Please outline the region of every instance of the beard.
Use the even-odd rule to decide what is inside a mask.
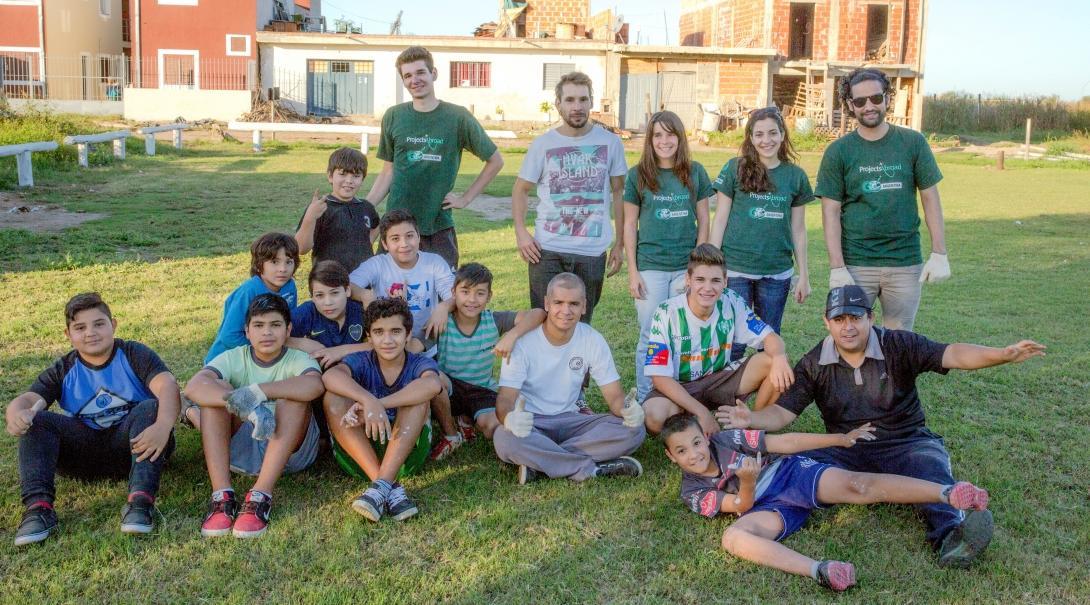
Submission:
[[[586,114],[574,118],[568,115],[561,114],[562,121],[568,126],[574,129],[580,129],[587,125],[588,117]]]
[[[862,112],[858,112],[855,117],[860,123],[862,125],[868,128],[873,128],[881,124],[885,118],[885,111],[878,111],[873,116],[868,116]]]

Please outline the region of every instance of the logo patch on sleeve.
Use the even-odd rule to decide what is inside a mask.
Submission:
[[[664,366],[668,365],[669,355],[669,350],[665,343],[652,342],[648,344],[645,361],[645,365]]]
[[[746,320],[746,324],[749,331],[755,334],[759,334],[767,328],[767,325],[758,317],[753,313],[751,311]]]
[[[754,449],[758,449],[760,440],[761,431],[757,430],[744,430],[744,437],[747,445]]]
[[[713,491],[709,491],[701,498],[700,505],[700,514],[706,516],[713,516],[717,513],[716,498],[716,493]]]

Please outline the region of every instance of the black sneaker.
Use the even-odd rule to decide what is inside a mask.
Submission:
[[[940,546],[938,563],[940,567],[967,568],[989,545],[994,529],[993,516],[990,510],[975,510],[967,513],[962,523],[947,534]]]
[[[262,492],[252,489],[247,492],[239,515],[233,524],[232,533],[235,538],[254,538],[262,535],[267,529],[270,517],[272,502],[272,497]]]
[[[825,560],[820,562],[817,573],[816,581],[822,586],[838,592],[842,592],[855,585],[856,583],[854,566],[850,563],[838,561]]]
[[[351,508],[372,522],[379,522],[381,519],[386,506],[386,497],[380,489],[373,483],[361,495],[352,502]]]
[[[224,491],[214,495],[210,501],[206,515],[202,523],[201,535],[205,537],[218,537],[230,534],[234,523],[238,515],[239,507],[233,491]]]
[[[541,479],[543,475],[539,472],[525,465],[519,465],[517,470],[518,482],[519,485],[525,485]]]
[[[153,514],[154,510],[154,499],[140,491],[130,494],[127,504],[122,508],[122,519],[120,529],[122,533],[131,534],[148,534],[153,530],[154,526]]]
[[[417,506],[408,496],[403,486],[399,483],[394,483],[386,502],[386,512],[398,521],[403,521],[415,515],[419,512]]]
[[[627,456],[623,456],[618,458],[597,463],[597,477],[637,477],[641,476],[643,471],[642,466],[639,461],[634,458]]]
[[[52,504],[42,501],[32,505],[25,510],[14,541],[15,546],[20,546],[44,541],[58,525],[57,517]]]

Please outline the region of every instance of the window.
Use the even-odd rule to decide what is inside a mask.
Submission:
[[[100,82],[104,83],[108,83],[112,77],[111,70],[112,63],[110,58],[105,56],[99,56],[99,74]]]
[[[545,63],[543,66],[543,90],[550,91],[554,90],[557,83],[563,75],[576,71],[576,65],[571,63]]]
[[[483,88],[490,87],[490,63],[484,62],[451,62],[451,75],[450,86],[461,88],[476,87]]]
[[[251,37],[248,35],[226,34],[226,56],[242,56],[249,57],[251,53]]]
[[[351,63],[348,61],[333,61],[331,64],[331,73],[351,73]]]
[[[889,54],[888,26],[889,20],[889,8],[885,5],[867,5],[866,45],[865,56],[866,60],[884,60]]]
[[[813,34],[814,12],[815,5],[811,3],[792,3],[790,6],[789,59],[813,59]]]
[[[158,54],[159,82],[160,87],[200,88],[199,63],[199,51],[189,50],[159,49]]]
[[[100,15],[108,17],[111,13],[111,0],[99,0],[99,9]]]

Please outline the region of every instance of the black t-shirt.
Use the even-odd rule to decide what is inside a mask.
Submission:
[[[858,370],[843,361],[832,345],[830,336],[810,351],[794,366],[795,382],[775,403],[797,416],[813,401],[818,405],[828,433],[846,433],[869,421],[877,428],[876,435],[879,440],[907,437],[925,426],[925,417],[915,384],[917,375],[927,371],[945,374],[949,371],[941,365],[946,346],[909,331],[873,328],[866,357]]]
[[[335,260],[342,264],[349,273],[374,254],[370,237],[370,231],[378,226],[380,218],[373,204],[366,200],[354,199],[349,202],[343,202],[328,194],[325,199],[328,208],[317,220],[314,226],[312,260],[315,264],[324,260]],[[303,223],[300,217],[299,226]]]

